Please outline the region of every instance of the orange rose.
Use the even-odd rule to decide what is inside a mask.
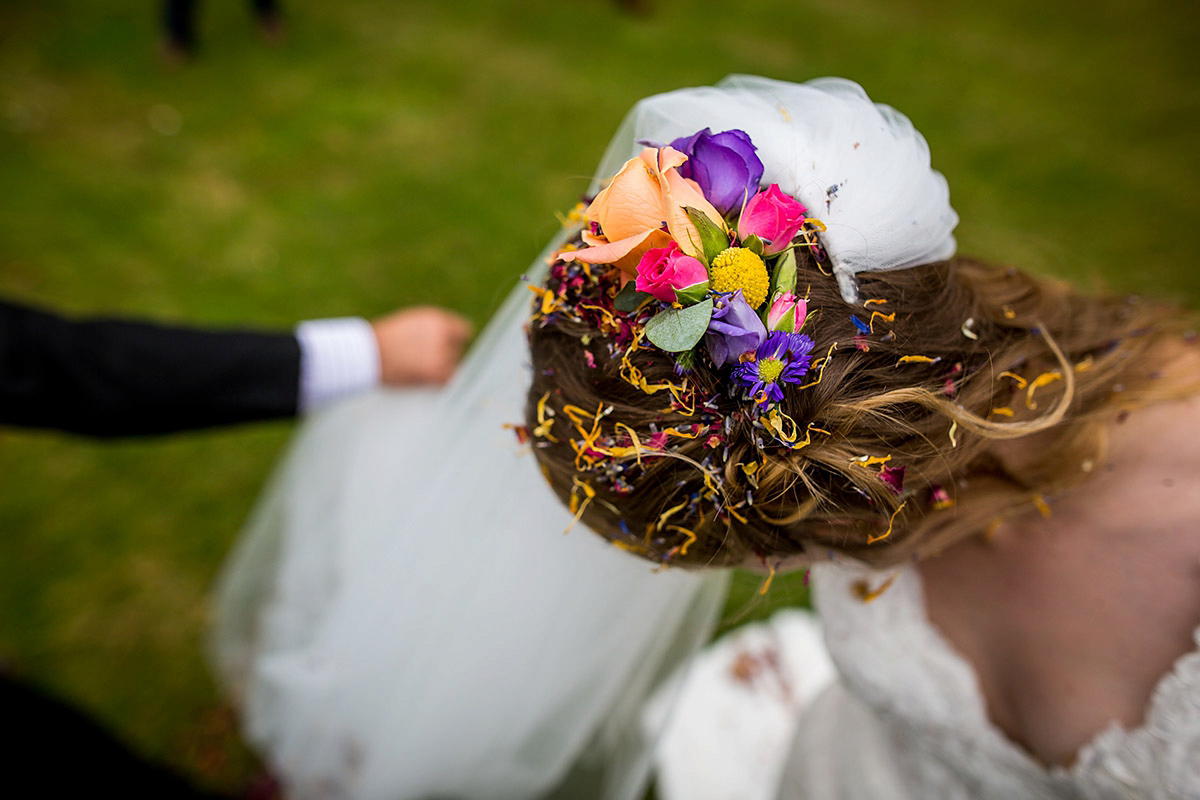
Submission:
[[[586,212],[586,219],[599,225],[600,236],[585,231],[583,238],[588,247],[563,254],[564,259],[574,259],[592,264],[613,264],[632,276],[641,257],[650,248],[666,247],[673,239],[686,255],[703,259],[699,234],[683,209],[690,207],[699,210],[725,231],[726,227],[720,214],[704,196],[695,182],[680,175],[678,169],[688,158],[670,146],[658,149],[646,147],[638,157],[629,160],[592,202]]]

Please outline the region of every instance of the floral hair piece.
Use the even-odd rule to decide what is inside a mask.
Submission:
[[[739,129],[713,133],[707,128],[664,146],[646,146],[639,155],[627,161],[584,211],[585,227],[574,248],[558,253],[557,261],[617,270],[620,287],[609,309],[595,308],[629,324],[629,333],[676,357],[679,372],[688,372],[698,358],[707,358],[716,370],[727,370],[727,389],[752,401],[752,415],[769,411],[783,400],[787,385],[801,385],[811,366],[814,341],[801,331],[807,315],[807,300],[796,296],[796,248],[805,247],[822,257],[816,234],[824,229],[819,221],[807,216],[807,208],[772,183],[760,189],[764,169],[749,135]],[[637,374],[625,378],[640,388]],[[548,311],[545,296],[538,311]]]

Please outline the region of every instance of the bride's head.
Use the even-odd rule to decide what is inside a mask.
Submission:
[[[610,149],[596,187],[613,178],[586,211],[586,229],[553,263],[537,294],[530,334],[533,374],[526,415],[535,453],[552,487],[583,522],[618,546],[653,560],[681,566],[767,565],[839,552],[879,566],[927,554],[1042,503],[1045,495],[1085,480],[1101,458],[1106,426],[1122,406],[1145,401],[1154,390],[1155,356],[1168,329],[1160,310],[1143,303],[1090,299],[1059,283],[952,255],[954,218],[940,174],[930,169],[924,141],[896,111],[873,105],[855,85],[837,81],[800,86],[740,78],[717,88],[673,93],[638,104]],[[1036,436],[1037,448],[1004,444]]]

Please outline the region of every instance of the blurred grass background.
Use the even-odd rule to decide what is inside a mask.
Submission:
[[[73,312],[114,311],[199,323],[287,326],[304,317],[382,313],[400,304],[434,302],[484,322],[581,193],[609,137],[629,105],[644,95],[747,71],[795,81],[832,73],[858,80],[876,100],[897,105],[925,132],[961,217],[960,250],[1118,291],[1148,292],[1194,303],[1200,296],[1195,216],[1200,208],[1200,27],[1194,7],[1165,0],[940,2],[936,0],[648,1],[646,14],[630,14],[611,0],[518,0],[286,2],[287,41],[271,48],[257,38],[244,2],[207,0],[201,8],[202,53],[180,69],[159,59],[155,4],[49,0],[0,7],[0,292]],[[54,434],[0,431],[0,661],[94,713],[142,752],[165,759],[208,785],[236,787],[252,770],[202,659],[206,591],[291,427],[277,424],[158,440],[99,444]],[[768,600],[743,611],[760,580],[746,575],[731,602],[730,619],[743,620],[804,597],[799,577],[777,582]]]

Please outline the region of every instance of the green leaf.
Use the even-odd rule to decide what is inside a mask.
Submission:
[[[721,252],[729,247],[730,241],[726,233],[703,212],[691,207],[685,207],[685,212],[697,230],[701,240],[700,245],[706,266],[710,265],[713,259]]]
[[[713,301],[708,299],[695,305],[680,309],[670,309],[662,311],[648,320],[645,326],[646,339],[666,352],[680,352],[689,350],[696,345],[707,329],[713,310]]]
[[[676,299],[680,304],[689,305],[697,303],[705,298],[710,287],[709,281],[705,281],[690,286],[675,290]]]
[[[652,295],[637,290],[634,281],[631,280],[621,289],[614,299],[614,308],[619,311],[626,313],[631,313],[637,310],[648,300],[652,298]]]
[[[797,282],[797,266],[794,248],[789,248],[782,253],[773,271],[771,290],[769,297],[773,299],[780,293],[789,292],[794,294]]]
[[[762,240],[757,235],[753,234],[742,240],[741,246],[752,251],[758,256],[762,257],[764,252],[765,246]]]

